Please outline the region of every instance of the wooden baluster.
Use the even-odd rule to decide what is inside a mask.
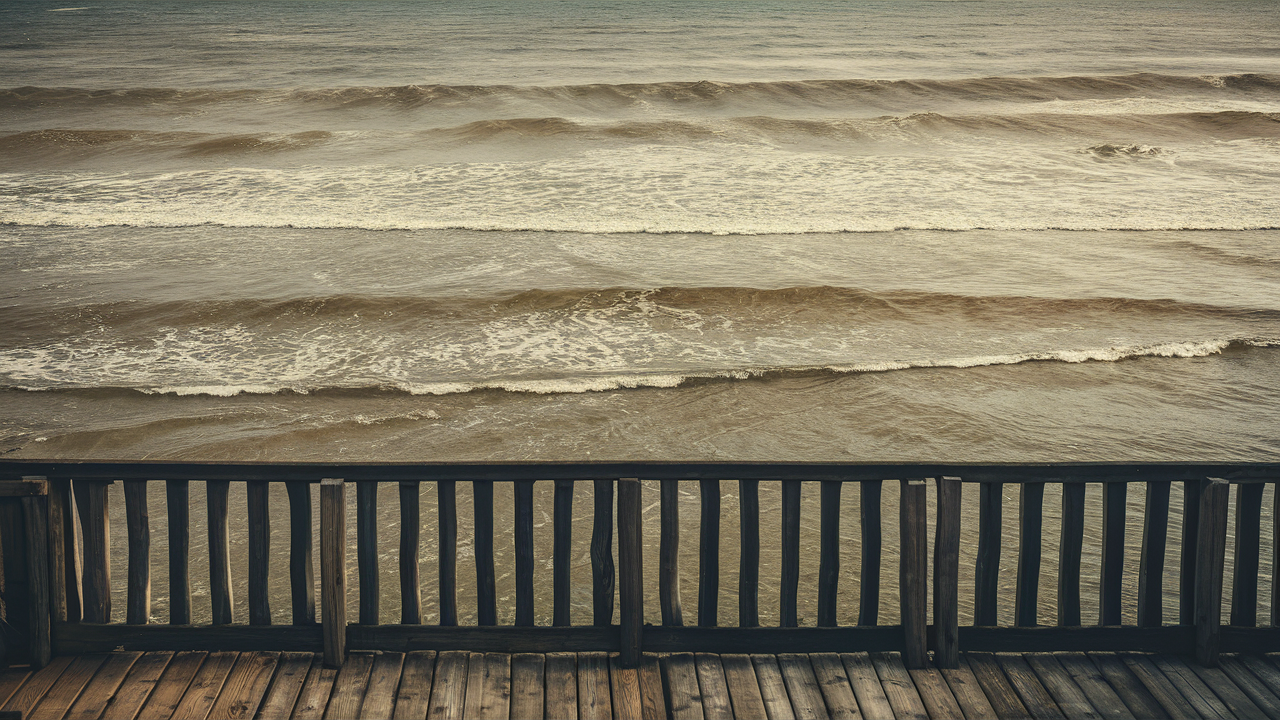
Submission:
[[[515,625],[520,626],[533,626],[535,619],[534,597],[533,504],[534,481],[522,481],[514,482],[515,516],[516,604],[516,614]]]
[[[301,481],[291,481],[286,484],[290,509],[290,576],[292,625],[312,625],[316,623],[315,589],[313,559],[313,534],[310,483]]]
[[[1272,582],[1271,623],[1273,627],[1280,626],[1280,483],[1274,483],[1273,488],[1273,541]]]
[[[27,612],[29,625],[25,629],[29,642],[30,665],[37,669],[46,666],[51,661],[52,653],[50,580],[50,528],[49,523],[48,482],[44,476],[22,477],[23,483],[30,483],[32,493],[21,497],[23,524],[25,528],[26,566],[28,587]]]
[[[979,528],[975,580],[974,625],[979,626],[996,626],[998,621],[997,604],[999,589],[999,572],[1002,543],[1003,482],[981,482],[980,487],[979,510]]]
[[[346,524],[345,485],[342,479],[325,478],[321,482],[320,497],[321,616],[323,640],[323,663],[329,667],[340,667],[345,660],[347,624],[346,619]]]
[[[716,626],[718,622],[720,519],[721,502],[719,480],[704,480],[700,481],[701,516],[700,521],[698,626]]]
[[[660,562],[659,593],[663,626],[682,626],[683,622],[680,592],[679,561],[680,530],[679,523],[679,480],[660,480]]]
[[[421,623],[420,548],[420,509],[419,505],[420,485],[419,481],[400,481],[399,486],[399,497],[401,518],[399,560],[402,611],[401,624],[408,625]]]
[[[822,481],[820,487],[820,550],[817,625],[821,627],[833,627],[837,624],[836,613],[840,564],[839,552],[841,501],[842,481]]]
[[[739,581],[739,626],[744,627],[759,627],[758,603],[759,591],[759,507],[758,480],[739,480],[740,510],[740,558]]]
[[[166,484],[166,505],[168,525],[169,588],[170,600],[170,625],[190,625],[192,620],[191,589],[189,566],[190,540],[189,482],[169,480]]]
[[[1195,593],[1196,660],[1206,667],[1217,667],[1221,635],[1221,611],[1228,507],[1229,503],[1229,484],[1224,480],[1212,479],[1203,490],[1201,498],[1199,524],[1196,535],[1197,560],[1196,564]]]
[[[639,480],[635,478],[626,478],[618,480],[618,523],[620,575],[619,579],[621,632],[620,655],[619,660],[624,667],[637,667],[641,661],[643,622],[643,566],[641,550],[641,489]]]
[[[1100,624],[1106,626],[1120,625],[1122,616],[1121,597],[1123,574],[1125,524],[1127,492],[1127,482],[1109,482],[1103,484],[1104,492],[1102,555],[1100,593]]]
[[[1086,485],[1080,482],[1064,482],[1062,486],[1062,516],[1059,549],[1058,588],[1058,626],[1082,626],[1080,585]]]
[[[438,531],[439,535],[438,560],[440,619],[440,626],[457,626],[456,582],[457,524],[456,501],[456,480],[439,480],[437,484],[438,506]]]
[[[937,488],[937,518],[935,534],[934,569],[934,595],[933,610],[935,634],[935,658],[938,668],[959,668],[958,643],[958,586],[961,502],[961,482],[959,478],[949,477],[936,478]]]
[[[74,488],[81,521],[84,549],[83,591],[84,595],[84,621],[90,623],[111,623],[111,574],[107,490],[112,481],[81,481],[75,483]]]
[[[138,625],[149,623],[151,597],[149,512],[147,504],[147,482],[139,480],[125,480],[124,485],[128,542],[128,574],[126,623]]]
[[[362,481],[356,483],[357,495],[357,557],[359,592],[359,624],[364,625],[379,625],[380,591],[380,581],[378,564],[377,535],[377,482]]]
[[[494,534],[493,481],[472,481],[474,502],[474,539],[477,580],[477,612],[478,624],[482,626],[492,626],[497,624],[495,568],[494,561]]]
[[[781,482],[781,575],[779,589],[779,627],[796,627],[798,623],[797,602],[798,595],[800,546],[799,542],[800,518],[801,481],[785,480]]]
[[[206,483],[210,566],[210,590],[212,610],[212,625],[222,625],[234,623],[234,608],[233,591],[230,579],[230,564],[228,510],[229,480],[211,480]]]
[[[1171,481],[1149,481],[1147,485],[1147,491],[1139,574],[1137,624],[1142,627],[1160,627],[1163,623],[1163,575],[1168,529],[1169,503],[1171,487]]]
[[[271,616],[268,587],[270,568],[270,542],[269,483],[265,481],[250,481],[246,483],[248,531],[248,567],[249,621],[251,625],[271,625]]]
[[[48,483],[49,570],[51,581],[50,608],[52,620],[66,623],[71,617],[69,610],[71,596],[78,591],[69,580],[69,565],[74,564],[69,551],[74,539],[73,533],[67,531],[71,526],[69,516],[74,503],[71,498],[70,481],[66,479],[56,479]],[[77,598],[75,605],[77,615],[71,622],[79,621],[78,613],[79,603]]]
[[[1200,500],[1206,484],[1204,479],[1184,481],[1183,486],[1184,491],[1180,567],[1179,624],[1190,625],[1195,624],[1195,586],[1197,555],[1197,535],[1199,526]]]
[[[927,554],[926,485],[923,479],[901,480],[900,525],[900,592],[901,614],[904,637],[903,663],[908,668],[925,668],[928,662],[927,651]]]
[[[866,626],[878,625],[878,618],[882,539],[881,506],[882,480],[861,481],[860,488],[860,516],[862,549],[861,564],[859,625]]]
[[[1015,597],[1015,626],[1036,626],[1038,619],[1038,585],[1041,561],[1042,523],[1044,484],[1040,482],[1022,482],[1020,486],[1020,524],[1019,553]]]
[[[1242,483],[1237,486],[1235,532],[1235,550],[1231,620],[1230,625],[1253,627],[1257,625],[1258,597],[1258,577],[1260,546],[1260,522],[1263,488],[1263,483]]]
[[[615,569],[613,559],[613,539],[614,479],[598,479],[593,482],[594,498],[594,510],[591,552],[593,583],[593,623],[598,626],[607,626],[612,624],[615,588]]]
[[[553,626],[570,626],[571,572],[572,508],[574,489],[574,482],[570,480],[555,480],[553,520]]]

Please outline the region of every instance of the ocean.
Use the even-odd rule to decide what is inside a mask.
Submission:
[[[0,457],[203,460],[370,460],[1275,461],[1280,455],[1280,8],[1269,0],[798,0],[246,1],[106,0],[84,5],[15,0],[0,9]]]

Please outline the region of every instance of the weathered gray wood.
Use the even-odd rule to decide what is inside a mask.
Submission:
[[[706,653],[695,653],[695,667],[703,702],[704,717],[708,720],[733,720],[733,710],[723,666],[718,655]]]
[[[286,484],[290,509],[290,576],[292,625],[309,625],[316,623],[315,588],[313,558],[312,504],[310,484],[305,482],[290,482]]]
[[[84,621],[92,623],[106,623],[111,621],[111,574],[107,490],[110,482],[95,481],[91,482],[75,482],[74,488],[81,521],[84,549],[83,589],[84,597]]]
[[[420,624],[421,622],[420,544],[420,483],[416,481],[400,481],[399,485],[400,525],[399,569],[400,575],[402,613],[401,624]]]
[[[797,605],[799,580],[800,534],[800,515],[801,481],[788,480],[781,483],[781,575],[779,587],[779,626],[784,627],[796,627],[798,623]]]
[[[790,702],[788,692],[776,656],[765,654],[752,654],[751,656],[767,715],[768,720],[795,720],[795,714]]]
[[[1157,627],[1163,624],[1163,576],[1167,537],[1171,481],[1153,481],[1147,483],[1147,490],[1143,537],[1139,571],[1137,624],[1142,627]]]
[[[393,710],[397,701],[396,694],[401,678],[405,657],[400,653],[385,653],[376,656],[374,662],[359,710],[359,718],[384,719],[393,718]]]
[[[1000,557],[1002,544],[1001,540],[1003,489],[1003,483],[985,482],[980,484],[978,548],[976,566],[974,613],[974,624],[978,626],[993,626],[997,624],[997,606]]]
[[[1205,479],[1183,481],[1183,506],[1181,536],[1179,610],[1179,623],[1185,625],[1195,625],[1195,588],[1197,544],[1201,495],[1206,484]]]
[[[904,635],[903,661],[907,668],[919,668],[927,666],[927,538],[926,515],[926,485],[923,479],[901,480],[900,525],[900,579],[901,619]]]
[[[353,652],[339,670],[328,704],[324,712],[324,720],[344,720],[361,717],[360,712],[363,699],[375,658],[371,653]]]
[[[961,709],[964,719],[998,718],[997,714],[971,669],[966,662],[961,661],[957,668],[940,669],[940,671],[955,700]]]
[[[662,658],[661,663],[667,691],[667,704],[672,720],[700,720],[704,719],[703,701],[697,676],[694,657],[691,653],[676,653]]]
[[[363,625],[379,625],[380,591],[380,583],[378,563],[377,498],[378,483],[374,482],[356,482],[357,498],[356,518],[357,522],[357,548],[359,623]],[[479,548],[477,548],[477,560],[479,557]]]
[[[895,717],[901,720],[926,720],[929,716],[909,673],[897,653],[877,653],[869,654],[879,677],[887,699],[894,711]]]
[[[935,642],[935,664],[941,668],[959,668],[958,594],[961,499],[961,484],[959,478],[941,477],[936,479],[937,487],[937,518],[936,522],[933,579],[933,611]]]
[[[1122,616],[1121,593],[1123,582],[1124,539],[1127,492],[1127,483],[1112,482],[1103,484],[1104,490],[1102,553],[1100,592],[1100,624],[1106,626],[1120,625]]]
[[[346,535],[345,486],[342,479],[322,479],[320,491],[321,617],[323,629],[323,656],[325,665],[332,667],[341,667],[346,656]]]
[[[71,479],[60,478],[50,481],[51,564],[50,571],[63,580],[54,584],[54,594],[50,599],[54,605],[54,621],[79,622],[82,618],[82,571],[83,566],[80,529]]]
[[[398,687],[393,715],[394,720],[421,720],[426,717],[429,710],[437,653],[433,651],[417,651],[406,654]]]
[[[699,480],[701,517],[700,518],[698,616],[698,626],[716,626],[718,622],[720,511],[720,495],[719,480]]]
[[[226,679],[220,692],[208,713],[209,718],[237,720],[248,720],[255,717],[267,691],[280,660],[280,654],[275,652],[248,652],[240,654]]]
[[[623,667],[632,668],[639,666],[642,654],[643,614],[643,581],[641,503],[641,489],[639,480],[635,478],[625,478],[618,481],[618,505],[620,584],[621,635],[620,662]]]
[[[247,482],[248,551],[248,589],[249,621],[251,625],[271,625],[271,615],[268,592],[270,544],[269,484],[261,481]]]
[[[457,626],[456,574],[457,540],[456,481],[448,480],[437,481],[438,519],[438,582],[440,621],[441,626]]]
[[[995,712],[995,716],[1002,720],[1028,720],[1032,717],[1003,672],[993,654],[980,652],[967,652],[963,659],[973,673],[975,678],[983,689]]]
[[[579,720],[610,720],[612,715],[608,661],[607,654],[599,652],[586,652],[578,654],[578,686]]]
[[[321,720],[332,691],[338,672],[336,668],[325,667],[322,661],[317,661],[311,668],[305,679],[291,717],[295,720]]]
[[[519,481],[514,483],[514,510],[516,606],[515,625],[520,626],[532,626],[535,620],[534,589],[533,579],[534,571],[533,530],[534,525],[533,504],[534,481]],[[542,671],[539,664],[539,676]]]
[[[1151,660],[1155,666],[1172,684],[1184,700],[1191,705],[1192,709],[1202,717],[1207,719],[1232,720],[1234,716],[1227,707],[1207,685],[1180,658],[1169,655],[1152,655]]]
[[[469,653],[461,651],[446,651],[439,653],[434,674],[434,681],[427,716],[428,720],[463,720],[469,667]]]
[[[759,597],[759,557],[760,549],[758,480],[739,480],[740,530],[739,599],[739,627],[757,627],[759,623],[758,601]]]
[[[640,680],[640,670],[637,662],[637,667],[628,668],[623,666],[617,654],[611,654],[609,658],[608,674],[610,683],[613,718],[632,718],[639,720],[644,715],[644,704]]]
[[[861,540],[860,589],[858,626],[874,626],[878,624],[878,618],[882,539],[881,508],[882,480],[873,480],[860,482],[860,518]]]
[[[929,668],[908,670],[909,675],[926,710],[931,718],[963,718],[964,714],[940,670]]]
[[[275,673],[271,680],[270,686],[263,698],[258,711],[258,720],[288,720],[296,703],[315,658],[313,653],[293,652],[285,652],[280,655]]]
[[[1280,698],[1280,666],[1268,661],[1267,657],[1245,654],[1241,654],[1235,659],[1249,669],[1276,697]],[[1274,661],[1275,655],[1269,657]]]
[[[64,480],[60,483],[56,481],[47,484],[48,511],[47,521],[48,533],[48,569],[50,577],[50,587],[49,603],[52,620],[64,622],[68,621],[68,585],[66,581],[67,551],[69,545],[67,532],[66,514],[70,503],[69,493],[70,489],[69,482]],[[0,552],[0,575],[3,575],[3,556]]]
[[[820,506],[820,547],[819,558],[817,626],[832,627],[837,624],[836,614],[840,566],[839,549],[842,481],[823,481],[821,485]]]
[[[1270,720],[1269,716],[1219,668],[1212,668],[1202,667],[1195,664],[1186,665],[1199,678],[1228,709],[1232,716],[1241,720]]]
[[[1062,483],[1062,513],[1059,552],[1058,583],[1058,626],[1078,626],[1082,625],[1081,616],[1080,583],[1082,551],[1084,531],[1084,509],[1086,488],[1084,483]]]
[[[759,683],[750,656],[745,654],[723,654],[720,658],[735,718],[768,718],[767,711],[763,700]]]
[[[1165,720],[1169,716],[1148,689],[1115,653],[1099,652],[1092,652],[1088,655],[1102,676],[1123,701],[1134,717],[1155,720]]]
[[[206,482],[210,572],[210,598],[212,609],[212,624],[219,625],[234,623],[234,601],[231,580],[229,537],[229,508],[228,503],[229,481],[215,481]]]
[[[643,655],[637,674],[641,699],[641,720],[666,720],[668,715],[663,684],[662,672],[657,654],[647,653]]]
[[[996,654],[999,664],[1010,684],[1017,693],[1022,703],[1032,716],[1038,720],[1065,720],[1065,716],[1035,673],[1020,654]]]
[[[35,668],[42,668],[49,664],[52,657],[49,549],[49,520],[48,497],[43,494],[21,497],[26,533],[28,596],[28,622],[29,654],[30,664]],[[48,485],[43,477],[38,482],[43,485]]]
[[[572,509],[574,490],[574,482],[570,480],[555,480],[553,519],[553,625],[566,626],[571,624],[571,565]]]
[[[168,548],[170,623],[174,625],[186,625],[191,623],[191,588],[189,568],[190,538],[189,482],[169,480],[165,483],[166,489],[166,505],[168,528]]]
[[[1252,627],[1257,625],[1258,603],[1258,576],[1260,549],[1260,522],[1264,485],[1260,483],[1244,483],[1237,487],[1232,605],[1230,625],[1239,627],[1243,626]]]
[[[787,689],[796,720],[816,720],[827,717],[825,702],[807,654],[778,654],[778,664]]]
[[[839,656],[834,653],[819,653],[810,655],[812,669],[826,706],[828,718],[844,720],[862,720],[863,716],[857,703]]]
[[[210,653],[198,671],[170,716],[171,720],[189,720],[207,717],[240,653],[227,651]],[[141,714],[141,720],[152,720],[145,709]]]
[[[1020,487],[1019,551],[1015,596],[1015,625],[1027,627],[1038,625],[1038,587],[1040,574],[1042,533],[1042,518],[1044,485],[1040,483],[1022,483]]]
[[[544,681],[545,655],[539,654],[516,654],[512,656],[511,677],[511,694],[510,717],[531,720],[542,720],[544,716],[544,705],[545,685]]]
[[[893,709],[888,700],[882,684],[868,653],[841,653],[841,659],[849,682],[856,698],[860,711],[867,720],[894,720]]]
[[[680,526],[679,519],[679,480],[662,480],[660,484],[660,531],[659,594],[663,626],[683,626],[683,621],[680,594],[679,559]]]
[[[492,626],[497,624],[495,567],[494,558],[493,481],[473,481],[474,513],[474,538],[477,585],[477,616],[478,624],[484,626]]]
[[[1221,639],[1221,609],[1229,491],[1229,483],[1216,479],[1210,481],[1202,493],[1197,541],[1195,596],[1196,660],[1207,667],[1216,667]]]
[[[545,717],[549,720],[557,720],[561,719],[574,720],[578,719],[578,699],[577,656],[573,653],[548,653],[545,657]]]
[[[615,584],[615,569],[613,559],[613,537],[614,481],[609,479],[596,479],[593,484],[593,494],[594,507],[591,555],[593,590],[593,625],[608,625],[612,623],[614,608]]]
[[[1253,704],[1262,711],[1269,720],[1280,720],[1280,697],[1273,691],[1252,672],[1242,658],[1233,656],[1221,656],[1220,661],[1220,668],[1237,688],[1244,693]]]
[[[1023,656],[1065,716],[1070,720],[1096,720],[1102,716],[1095,709],[1088,697],[1054,655],[1049,653],[1028,653]],[[1113,699],[1119,706],[1117,720],[1132,720],[1132,716],[1112,692],[1112,697],[1107,697],[1108,702]]]

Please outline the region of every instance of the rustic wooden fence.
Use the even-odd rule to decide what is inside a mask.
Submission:
[[[478,651],[615,651],[632,663],[642,651],[771,652],[901,650],[908,666],[936,665],[954,667],[958,650],[1140,650],[1187,653],[1212,666],[1220,651],[1280,649],[1280,588],[1273,563],[1271,617],[1257,627],[1263,486],[1280,478],[1280,464],[1088,464],[980,465],[689,463],[401,464],[136,463],[0,461],[0,496],[21,496],[21,510],[2,517],[25,527],[24,568],[30,568],[30,658],[41,665],[53,654],[129,649],[323,650],[328,663],[338,663],[348,649],[466,649]],[[572,502],[576,483],[590,483],[594,492],[591,560],[593,625],[570,626]],[[378,483],[399,484],[400,623],[381,624],[378,558],[377,495]],[[267,591],[271,537],[268,483],[283,482],[288,492],[292,624],[272,625]],[[760,627],[760,483],[781,485],[779,627]],[[494,483],[514,483],[515,625],[497,625],[494,542]],[[738,626],[719,625],[721,478],[737,480],[739,501]],[[1081,563],[1087,483],[1104,489],[1099,626],[1081,626]],[[189,484],[206,483],[212,624],[192,626]],[[1062,484],[1056,626],[1037,626],[1044,489],[1053,482]],[[535,626],[534,482],[554,482],[551,626]],[[164,480],[168,518],[169,624],[151,623],[151,560],[147,489],[150,480]],[[679,481],[699,481],[700,511],[696,617],[687,625],[679,587]],[[477,625],[457,624],[457,484],[469,480],[473,489]],[[640,480],[658,481],[660,489],[659,593],[661,625],[644,625]],[[836,607],[844,574],[840,567],[841,498],[847,484],[860,492],[857,625],[837,626]],[[899,625],[879,625],[884,482],[899,482]],[[1120,625],[1126,495],[1132,483],[1146,483],[1135,626]],[[1001,544],[1003,488],[1010,483],[1019,488],[1018,549],[1013,626],[996,626]],[[973,626],[958,625],[962,482],[980,485]],[[248,544],[248,625],[235,624],[229,544],[229,486],[245,482]],[[111,623],[109,484],[123,481],[128,546],[126,623]],[[1174,481],[1182,483],[1179,623],[1164,624],[1162,587]],[[801,489],[804,482],[820,483],[819,566],[816,587],[800,587]],[[421,531],[438,532],[438,625],[422,625]],[[356,493],[358,618],[347,622],[346,493]],[[1230,483],[1237,485],[1231,623],[1221,624]],[[798,627],[797,600],[801,592],[817,594],[817,627]],[[936,483],[933,565],[929,568],[926,484]],[[438,517],[420,517],[421,482],[435,483]],[[317,619],[313,543],[320,547],[320,611]],[[319,523],[312,516],[312,493],[319,487]],[[929,572],[933,581],[932,623],[927,595]],[[618,561],[614,568],[615,511]]]

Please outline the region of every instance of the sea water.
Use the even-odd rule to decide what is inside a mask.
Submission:
[[[78,5],[20,0],[0,7],[0,448],[5,458],[400,461],[427,460],[1276,461],[1280,447],[1280,6],[1265,0],[1019,2],[634,0],[197,2],[111,0]],[[857,568],[857,523],[849,520],[846,566]]]

